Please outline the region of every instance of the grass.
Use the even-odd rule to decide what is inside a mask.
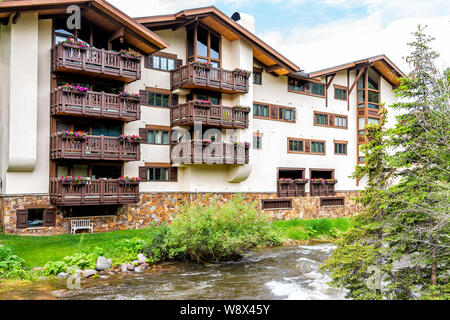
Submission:
[[[117,254],[117,248],[118,240],[137,238],[144,240],[150,240],[151,236],[149,229],[138,229],[136,230],[128,230],[100,233],[85,233],[77,235],[33,236],[25,236],[0,234],[0,244],[4,244],[12,249],[13,253],[24,259],[27,268],[42,267],[49,261],[54,261],[61,260],[66,256],[70,256],[81,250],[98,247],[104,249],[106,257],[110,257]],[[286,221],[275,221],[273,224],[279,235],[284,239],[300,240],[317,239],[329,239],[337,237],[343,232],[348,230],[352,223],[352,218],[341,218],[331,219],[324,218],[320,219],[304,220],[297,219]]]
[[[0,234],[0,243],[9,247],[13,250],[13,253],[24,259],[28,268],[40,267],[44,266],[46,262],[53,261],[62,260],[65,256],[69,256],[84,249],[99,247],[105,250],[105,252],[113,252],[118,240],[137,238],[145,240],[150,238],[149,229],[138,229],[136,230],[128,230],[100,233],[85,233],[74,235],[38,236],[24,236]]]
[[[305,220],[299,219],[294,219],[287,221],[274,221],[273,223],[280,236],[285,239],[298,240],[319,239],[329,239],[338,237],[349,229],[352,224],[352,218],[337,218],[333,219],[323,218],[318,219]]]

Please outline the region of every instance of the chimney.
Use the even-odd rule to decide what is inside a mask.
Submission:
[[[235,21],[242,26],[252,33],[256,32],[255,31],[255,21],[254,17],[248,14],[243,13],[239,12],[235,12],[231,17],[231,19]]]

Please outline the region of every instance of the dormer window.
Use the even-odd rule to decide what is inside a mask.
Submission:
[[[220,67],[221,57],[220,49],[221,45],[221,36],[201,25],[196,26],[198,27],[193,27],[187,30],[188,54],[188,62],[192,62],[197,61],[207,62],[211,63],[213,67],[218,68]]]

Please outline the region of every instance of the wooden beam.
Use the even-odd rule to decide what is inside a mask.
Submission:
[[[180,28],[187,26],[192,23],[198,20],[198,16],[194,17],[196,18],[190,19],[180,24],[176,25],[173,28],[172,26],[172,31],[174,31]]]
[[[349,90],[348,95],[350,95],[353,89],[361,76],[364,72],[365,71],[366,71],[368,67],[363,67],[365,68],[361,68],[358,73],[357,76],[354,81],[352,85]]]
[[[15,15],[13,17],[12,22],[13,24],[17,24],[19,21],[21,17],[22,13],[21,11],[17,11]]]
[[[348,92],[349,82],[349,78],[350,70],[347,69],[347,109],[349,112],[350,106],[350,93]]]
[[[328,80],[330,81],[325,83],[327,83],[326,87],[328,90],[330,86],[334,79],[336,75],[336,73],[332,75],[330,80]],[[327,77],[328,79],[328,76]]]
[[[108,41],[112,41],[120,37],[123,37],[125,32],[125,29],[122,27],[120,28],[111,35],[108,39]]]

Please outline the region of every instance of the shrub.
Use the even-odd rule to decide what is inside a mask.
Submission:
[[[66,272],[66,271],[68,268],[67,264],[63,261],[50,261],[44,265],[44,274],[48,276],[49,275],[57,275],[62,272]]]
[[[166,259],[168,254],[166,248],[165,243],[167,239],[167,235],[169,234],[169,228],[166,222],[163,222],[159,228],[154,227],[154,226],[150,229],[151,239],[144,249],[144,252],[148,259],[149,263],[153,263]]]
[[[247,250],[253,247],[271,244],[279,244],[280,241],[268,219],[257,210],[254,203],[245,203],[241,196],[237,196],[232,200],[220,205],[185,207],[184,211],[175,218],[165,237],[164,248],[167,252],[169,258],[178,258],[184,256],[199,262],[215,262],[227,260],[239,257]]]
[[[71,256],[67,256],[63,258],[64,262],[69,266],[72,266],[77,267],[81,269],[91,269],[96,267],[96,261],[97,255],[94,253],[90,253],[78,252]]]
[[[8,278],[13,279],[20,279],[26,277],[26,273],[25,269],[24,260],[16,255],[12,254],[11,249],[5,246],[0,246],[0,277]]]

